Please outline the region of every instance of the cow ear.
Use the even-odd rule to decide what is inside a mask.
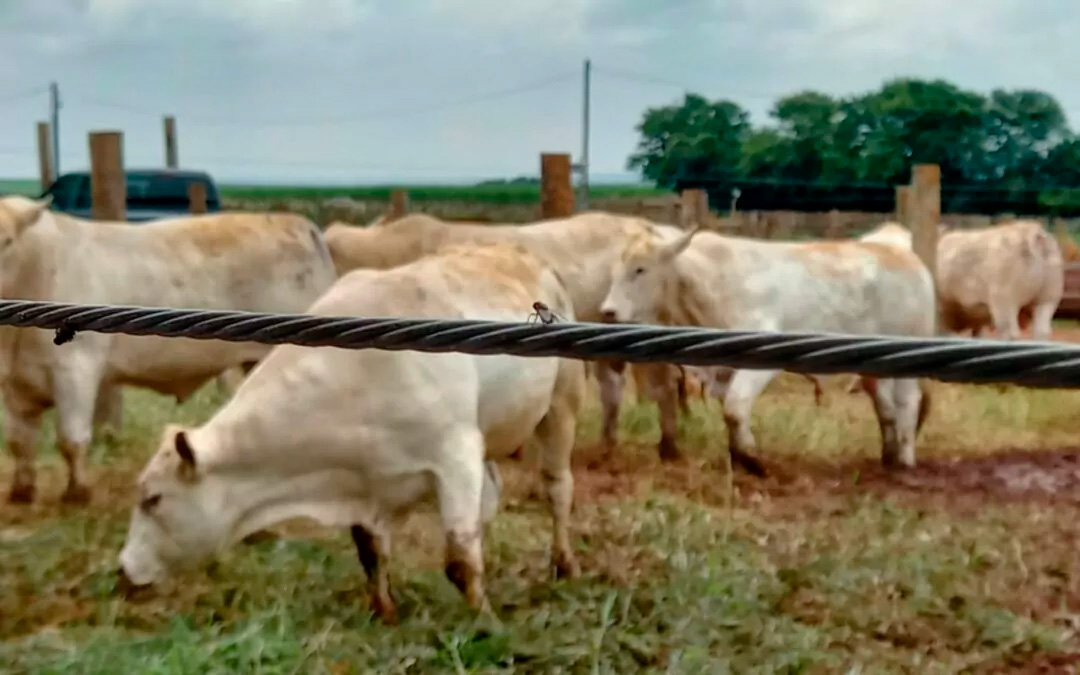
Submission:
[[[699,225],[695,225],[677,239],[664,247],[661,254],[661,259],[665,261],[673,260],[677,256],[687,249],[693,238],[701,229]]]
[[[182,461],[182,470],[192,472],[194,472],[196,465],[196,459],[192,448],[189,443],[185,431],[177,431],[174,437],[174,443],[176,451]]]
[[[39,200],[33,200],[30,205],[19,211],[16,221],[16,228],[18,235],[27,229],[36,223],[44,212],[49,209],[53,201],[53,196],[50,194]]]

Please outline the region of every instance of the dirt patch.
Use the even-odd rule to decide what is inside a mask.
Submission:
[[[766,462],[769,476],[757,479],[737,470],[733,482],[742,500],[765,496],[776,499],[859,493],[893,494],[917,501],[925,499],[975,506],[981,503],[1013,501],[1080,505],[1080,447],[1038,451],[1015,449],[979,457],[952,457],[937,451],[937,457],[921,459],[914,468],[885,469],[876,458],[842,463],[817,463],[805,461]],[[625,448],[606,459],[590,446],[575,454],[576,499],[592,500],[646,493],[658,488],[715,504],[726,498],[725,466],[716,461],[706,462],[693,458],[662,464],[648,448]]]
[[[1038,451],[1015,449],[980,457],[920,459],[916,467],[890,470],[874,460],[866,460],[846,465],[829,467],[815,466],[799,467],[799,472],[812,477],[818,488],[833,491],[848,489],[905,492],[911,495],[939,495],[952,500],[969,501],[1008,501],[1047,502],[1080,504],[1080,447]]]

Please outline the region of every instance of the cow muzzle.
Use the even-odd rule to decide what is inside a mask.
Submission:
[[[611,309],[603,309],[601,313],[601,318],[603,323],[613,324],[619,322],[616,311]]]
[[[137,584],[131,580],[123,566],[119,566],[116,571],[116,592],[126,599],[135,599],[146,594],[152,588],[152,584],[148,583],[144,584]]]

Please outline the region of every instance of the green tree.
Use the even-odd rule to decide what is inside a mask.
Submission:
[[[990,94],[984,116],[985,154],[985,168],[980,178],[988,182],[1015,185],[1030,185],[1050,176],[1043,176],[1050,155],[1054,149],[1071,140],[1071,135],[1063,109],[1052,96],[1043,92],[1028,90],[1009,91],[995,90]]]
[[[627,165],[663,187],[672,188],[678,179],[701,179],[721,190],[742,180],[762,186],[756,199],[760,202],[823,204],[835,190],[837,202],[856,203],[863,199],[856,184],[871,183],[885,186],[909,181],[912,163],[937,163],[946,186],[972,188],[964,199],[950,198],[950,204],[967,208],[975,201],[1012,203],[1022,195],[1047,186],[1080,187],[1080,143],[1069,128],[1065,114],[1053,95],[1033,89],[995,90],[985,95],[939,79],[893,78],[875,90],[841,98],[804,90],[778,99],[763,126],[752,127],[746,113],[737,104],[688,93],[680,104],[647,109],[637,129],[641,138]],[[881,188],[869,186],[876,204],[882,202]],[[1047,199],[1059,203],[1061,194],[1047,192]]]
[[[637,129],[641,136],[636,151],[628,160],[627,168],[640,170],[645,177],[666,188],[673,188],[679,178],[713,177],[718,178],[739,175],[743,144],[750,134],[751,128],[748,113],[735,103],[723,100],[711,102],[699,95],[687,94],[681,104],[647,109]]]

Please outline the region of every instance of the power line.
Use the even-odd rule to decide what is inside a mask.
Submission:
[[[48,87],[42,86],[38,86],[0,96],[0,103],[6,103],[29,98],[47,93],[49,91]]]
[[[449,165],[399,165],[383,163],[343,162],[263,157],[207,156],[195,154],[190,157],[187,164],[198,165],[213,165],[234,167],[302,168],[355,171],[419,172],[442,172],[446,174],[456,174],[470,177],[483,174],[497,176],[536,174],[535,170],[505,167]],[[86,155],[63,155],[73,163],[85,163]],[[28,153],[33,149],[28,149],[21,152]]]
[[[600,67],[594,66],[593,70],[602,75],[606,75],[613,78],[637,83],[681,89],[685,92],[693,92],[702,90],[702,87],[694,87],[688,86],[684,83],[650,74],[631,71],[605,66]],[[754,98],[764,100],[774,101],[786,95],[777,93],[773,94],[768,94],[760,92],[747,92],[731,92],[732,94],[741,98]]]
[[[542,89],[577,77],[577,71],[563,73],[512,87],[485,92],[427,105],[417,103],[390,108],[378,109],[356,114],[317,118],[266,119],[214,117],[185,113],[176,116],[206,125],[237,125],[263,127],[318,126],[342,124],[387,117],[399,117],[419,115],[505,98]],[[116,109],[135,114],[158,116],[162,114],[160,110],[153,110],[77,95],[75,100],[94,106]]]
[[[0,147],[0,155],[20,156],[27,155],[31,155],[36,152],[36,149],[31,147],[23,147],[12,146],[8,147]]]

